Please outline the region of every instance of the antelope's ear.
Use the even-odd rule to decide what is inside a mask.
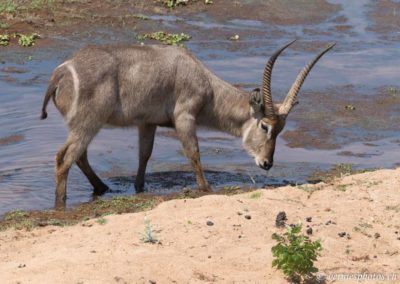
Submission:
[[[261,92],[259,88],[257,88],[250,92],[250,98],[249,103],[251,107],[251,113],[254,118],[261,119],[264,115],[264,109],[263,100]]]

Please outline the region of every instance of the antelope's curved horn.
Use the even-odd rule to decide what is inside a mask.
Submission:
[[[313,67],[322,56],[335,46],[336,42],[328,46],[325,50],[320,53],[311,61],[306,65],[298,75],[296,79],[288,93],[284,101],[279,110],[279,113],[284,115],[288,115],[295,103],[297,95],[299,91],[307,76]]]
[[[271,89],[271,80],[272,70],[275,62],[279,55],[288,47],[296,41],[295,39],[275,52],[270,58],[265,67],[263,77],[263,83],[262,92],[263,96],[264,112],[265,117],[271,118],[275,118],[275,114],[273,105]]]

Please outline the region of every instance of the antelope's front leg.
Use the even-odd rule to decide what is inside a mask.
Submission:
[[[135,184],[135,188],[137,192],[142,192],[144,189],[145,178],[145,174],[147,163],[152,153],[154,142],[154,138],[156,130],[156,125],[141,125],[138,127],[139,131],[139,165],[136,177]]]
[[[184,152],[186,156],[191,162],[193,168],[195,172],[196,180],[200,191],[211,191],[207,181],[204,176],[203,170],[201,165],[198,141],[196,133],[196,126],[195,119],[192,115],[184,114],[178,117],[175,121],[175,126],[179,140],[180,140],[183,146]]]

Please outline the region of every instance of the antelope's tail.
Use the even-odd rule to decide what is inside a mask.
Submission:
[[[48,86],[44,99],[42,107],[41,115],[40,119],[41,117],[42,120],[47,118],[48,114],[46,109],[49,101],[55,94],[58,87],[59,80],[61,79],[62,75],[62,73],[57,70],[53,73],[53,74],[49,82]]]

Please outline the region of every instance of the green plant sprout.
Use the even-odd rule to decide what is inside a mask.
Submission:
[[[271,250],[274,258],[271,266],[281,270],[291,280],[298,283],[304,283],[306,277],[310,277],[319,270],[313,265],[319,255],[319,253],[322,249],[320,241],[311,241],[309,237],[301,234],[302,224],[298,224],[293,226],[287,226],[287,231],[282,235],[275,233],[272,235],[272,239],[278,242]]]

